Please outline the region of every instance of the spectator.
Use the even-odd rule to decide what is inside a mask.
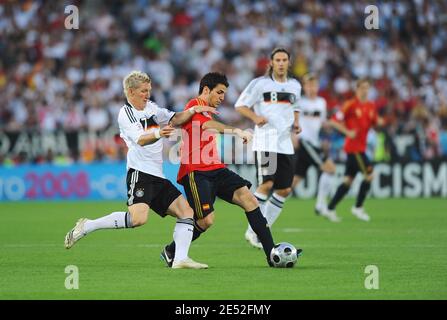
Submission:
[[[116,110],[122,90],[119,79],[133,69],[146,70],[154,75],[153,99],[176,110],[195,94],[194,87],[203,74],[211,70],[225,69],[230,81],[228,96],[223,106],[221,120],[242,127],[250,126],[224,108],[234,104],[236,98],[252,78],[264,73],[268,56],[266,49],[279,45],[288,46],[293,56],[292,73],[298,77],[308,71],[318,72],[321,80],[321,95],[326,98],[329,111],[339,108],[340,102],[352,95],[352,87],[354,79],[367,75],[375,81],[371,91],[380,113],[389,123],[384,136],[406,133],[417,135],[419,143],[413,157],[429,159],[445,155],[446,118],[442,98],[447,96],[447,33],[441,13],[447,11],[447,1],[388,1],[378,3],[380,18],[380,30],[365,30],[362,19],[368,1],[345,2],[272,0],[262,2],[234,0],[175,1],[171,0],[147,1],[76,1],[80,15],[80,29],[64,30],[64,4],[50,1],[4,2],[0,8],[0,102],[0,130],[36,129],[40,131],[69,130],[102,130],[115,127]],[[414,108],[426,109],[425,117],[414,117]],[[336,147],[339,140],[331,140]]]

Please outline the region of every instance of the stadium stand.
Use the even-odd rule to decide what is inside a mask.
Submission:
[[[318,72],[321,79],[321,95],[327,100],[330,110],[336,110],[345,98],[352,96],[352,84],[356,78],[367,76],[373,79],[374,84],[371,97],[388,123],[386,130],[370,137],[374,147],[374,160],[385,161],[400,158],[416,161],[447,158],[447,1],[384,1],[379,3],[380,25],[379,30],[365,30],[364,25],[366,2],[276,0],[266,1],[215,0],[185,1],[163,0],[155,1],[141,0],[131,1],[74,1],[80,12],[79,30],[64,29],[64,3],[49,1],[3,1],[0,10],[0,134],[9,141],[10,150],[4,141],[0,150],[0,161],[5,164],[55,162],[89,162],[102,159],[110,160],[121,159],[125,153],[124,146],[117,140],[110,143],[85,143],[80,151],[65,152],[49,149],[33,153],[13,151],[11,134],[27,131],[43,134],[47,132],[109,132],[111,137],[117,132],[116,115],[123,102],[122,77],[132,69],[143,69],[153,77],[153,101],[174,110],[181,110],[190,97],[196,95],[197,82],[203,74],[211,70],[225,71],[231,85],[225,103],[220,109],[222,121],[238,126],[251,127],[234,111],[233,104],[241,91],[253,77],[263,74],[271,48],[279,44],[288,47],[293,54],[292,73],[298,78],[308,71]],[[344,160],[339,147],[342,137],[330,131],[325,131],[334,159]],[[411,138],[396,141],[395,136]],[[398,144],[408,141],[403,150]]]

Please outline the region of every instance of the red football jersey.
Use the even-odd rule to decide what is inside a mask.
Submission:
[[[198,113],[194,114],[190,121],[186,122],[182,127],[182,139],[183,143],[180,152],[181,161],[177,179],[178,182],[186,175],[194,171],[209,171],[226,167],[220,160],[217,147],[217,138],[216,133],[210,130],[203,130],[202,125],[206,122],[213,119],[211,114],[206,113]],[[185,108],[185,110],[195,106],[204,106],[208,104],[199,98],[196,98],[189,101]]]
[[[370,101],[362,102],[355,98],[347,101],[343,106],[340,113],[337,116],[337,120],[342,120],[347,128],[347,129],[356,131],[356,136],[353,138],[345,137],[344,151],[348,153],[352,153],[365,152],[367,144],[367,137],[369,129],[377,124],[377,111],[374,103]]]

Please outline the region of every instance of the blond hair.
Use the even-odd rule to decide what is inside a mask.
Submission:
[[[304,83],[316,80],[317,81],[319,80],[318,75],[314,73],[310,72],[306,73],[302,78],[302,79]]]
[[[151,83],[151,80],[149,76],[145,73],[140,71],[136,71],[134,70],[125,77],[123,81],[123,87],[126,98],[128,97],[128,90],[137,88],[140,84],[145,83]]]
[[[367,84],[371,85],[371,80],[369,78],[363,77],[365,78],[361,78],[356,81],[356,88],[358,88],[364,83],[369,83]]]

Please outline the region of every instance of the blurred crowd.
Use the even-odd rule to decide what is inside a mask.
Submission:
[[[234,111],[234,102],[251,79],[264,74],[272,47],[285,46],[292,54],[291,73],[298,79],[308,71],[316,72],[320,75],[321,95],[326,99],[330,112],[337,110],[345,100],[351,97],[354,81],[360,77],[369,77],[374,81],[369,97],[375,101],[380,114],[386,119],[387,126],[371,136],[371,144],[380,148],[372,151],[376,160],[385,161],[405,157],[410,161],[447,157],[447,0],[378,1],[379,30],[365,29],[366,8],[372,1],[276,0],[256,1],[234,0],[207,0],[65,1],[0,1],[0,132],[31,130],[45,132],[82,130],[99,131],[116,129],[117,114],[124,101],[122,79],[130,71],[136,69],[145,71],[153,78],[152,100],[173,110],[181,110],[187,101],[198,94],[198,82],[202,75],[212,70],[226,73],[231,86],[218,116],[226,123],[247,128],[254,126]],[[66,30],[64,23],[68,15],[64,8],[70,4],[76,5],[79,10],[79,29]],[[337,133],[326,130],[323,134],[336,160],[344,156],[338,151],[343,139]],[[93,161],[96,154],[111,159],[124,155],[109,146],[104,150],[98,145],[88,151]],[[414,143],[405,156],[400,154],[394,138],[400,135],[414,137]],[[23,154],[20,161],[31,161]],[[117,139],[117,146],[121,149],[122,145]]]

